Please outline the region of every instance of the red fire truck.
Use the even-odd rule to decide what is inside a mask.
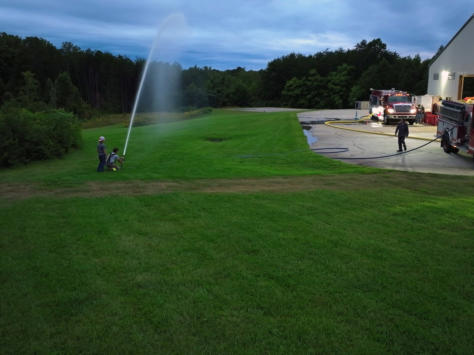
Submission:
[[[393,89],[389,90],[377,90],[371,89],[371,92],[369,100],[369,112],[375,120],[381,121],[385,124],[393,123],[397,123],[402,119],[403,119],[411,124],[415,123],[417,110],[414,103],[412,101],[411,95],[406,92]]]
[[[473,155],[474,159],[474,121],[473,116],[474,104],[443,100],[440,109],[437,130],[438,136],[441,136],[441,145],[445,152],[449,153],[453,152],[456,153],[460,150]]]

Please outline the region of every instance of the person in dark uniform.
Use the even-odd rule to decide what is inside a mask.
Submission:
[[[409,133],[409,129],[407,124],[404,119],[401,119],[401,120],[398,124],[395,131],[396,136],[398,132],[398,144],[399,148],[397,152],[402,152],[402,144],[404,149],[406,152],[407,148],[405,142],[405,138],[408,137]]]
[[[103,172],[106,164],[106,147],[104,143],[105,141],[105,137],[101,136],[98,141],[97,150],[99,162],[99,164],[97,168],[97,172]]]

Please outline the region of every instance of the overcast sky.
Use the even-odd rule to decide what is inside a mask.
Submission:
[[[419,54],[423,59],[431,57],[441,45],[445,45],[473,13],[473,0],[400,0],[396,1],[382,0],[216,0],[0,0],[0,31],[21,36],[35,36],[45,38],[58,47],[65,41],[71,42],[84,49],[100,50],[135,58],[146,58],[160,27],[162,40],[157,43],[164,53],[171,43],[179,44],[179,48],[173,48],[174,59],[186,68],[190,66],[208,66],[218,69],[229,69],[241,66],[247,69],[263,69],[270,60],[293,52],[305,54],[312,54],[326,49],[351,48],[363,39],[381,38],[390,50],[394,50],[403,56]]]

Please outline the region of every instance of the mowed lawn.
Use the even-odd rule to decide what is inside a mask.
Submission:
[[[474,321],[474,208],[474,178],[386,173],[332,161],[303,150],[307,146],[294,114],[250,114],[218,112],[207,117],[179,123],[136,128],[133,133],[126,168],[118,173],[95,174],[94,142],[99,133],[119,142],[124,134],[123,126],[84,131],[86,147],[63,159],[0,172],[1,184],[36,185],[47,190],[86,183],[113,184],[116,179],[134,184],[134,180],[165,180],[221,179],[272,178],[278,176],[331,175],[334,180],[349,173],[358,178],[357,186],[307,187],[306,191],[202,192],[173,192],[130,196],[119,190],[105,197],[1,197],[0,202],[1,244],[0,353],[422,353],[472,353]],[[392,177],[394,185],[360,184],[372,176]],[[423,183],[410,183],[410,179],[422,179]],[[243,154],[259,155],[243,159]],[[206,138],[225,138],[222,142]]]
[[[133,128],[127,149],[125,169],[119,174],[97,174],[95,170],[98,163],[96,149],[98,137],[105,136],[108,150],[117,147],[123,152],[127,128],[123,125],[83,130],[84,146],[82,150],[73,152],[63,159],[46,162],[36,162],[27,166],[0,171],[0,182],[39,182],[54,185],[70,185],[90,181],[109,181],[143,179],[147,180],[170,179],[225,178],[259,177],[366,172],[375,170],[348,165],[313,154],[309,149],[300,125],[294,113],[251,113],[220,110],[203,117],[171,123],[167,123]]]

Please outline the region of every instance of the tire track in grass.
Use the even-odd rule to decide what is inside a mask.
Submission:
[[[72,187],[65,187],[57,188],[40,184],[6,183],[0,184],[0,199],[9,201],[14,200],[21,200],[36,197],[56,197],[60,198],[77,197],[84,197],[91,198],[117,195],[132,196],[160,194],[178,192],[221,193],[287,192],[306,191],[321,189],[326,190],[348,190],[398,188],[417,190],[421,190],[427,193],[442,193],[452,181],[452,176],[392,171],[374,174],[352,174],[297,176],[283,177],[235,179],[210,179],[149,181],[143,180],[108,182],[90,182]],[[464,193],[474,194],[474,178],[457,176],[457,182],[465,186]]]

